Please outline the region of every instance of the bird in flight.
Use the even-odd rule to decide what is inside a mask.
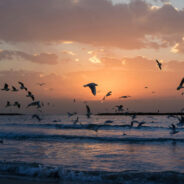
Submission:
[[[20,85],[20,89],[24,90],[23,89],[26,91],[27,91],[27,89],[22,82],[18,82]]]
[[[40,101],[35,101],[37,102],[33,102],[27,105],[27,108],[31,106],[37,106],[37,108],[41,108]]]
[[[122,97],[118,97],[121,98],[128,98],[132,96],[120,96]]]
[[[117,107],[117,111],[120,112],[124,111],[123,110],[123,105],[118,105],[114,107]]]
[[[176,126],[173,124],[171,124],[171,127],[169,127],[171,130],[170,134],[175,134],[179,132],[179,131],[176,130]]]
[[[21,106],[21,104],[19,102],[15,101],[13,105],[13,106],[17,106],[19,109]]]
[[[109,91],[103,98],[101,102],[103,103],[103,102],[106,98],[107,97],[112,95],[112,91]]]
[[[8,84],[6,83],[5,82],[4,86],[5,87],[0,90],[8,91],[11,89],[8,88]]]
[[[157,64],[160,70],[162,69],[162,63],[160,62],[156,59]]]
[[[27,93],[26,97],[30,97],[34,102],[34,98],[35,99],[33,94],[29,91],[28,90],[28,95]]]
[[[12,86],[12,90],[13,92],[17,92],[18,90],[16,87]]]
[[[39,122],[42,120],[37,114],[33,114],[32,117],[32,119],[36,118]]]
[[[181,90],[179,89],[184,88],[183,83],[184,85],[184,78],[183,78],[180,83],[178,87],[177,86],[177,90]]]
[[[99,86],[95,83],[89,83],[85,85],[82,86],[85,87],[89,87],[91,91],[94,96],[96,95],[96,86]]]

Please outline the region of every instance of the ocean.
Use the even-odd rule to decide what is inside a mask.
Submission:
[[[0,178],[10,178],[19,179],[23,178],[24,181],[38,181],[47,183],[76,183],[80,184],[85,183],[106,183],[141,184],[146,183],[150,184],[161,183],[184,183],[184,127],[176,128],[179,132],[175,134],[170,134],[171,131],[169,127],[172,123],[177,124],[178,120],[174,118],[165,116],[137,116],[134,120],[139,122],[143,121],[145,122],[142,126],[138,127],[138,123],[134,123],[133,127],[129,127],[132,120],[132,116],[100,116],[94,115],[89,119],[84,115],[78,115],[79,120],[76,124],[72,123],[77,119],[77,115],[70,117],[66,115],[39,115],[42,119],[40,122],[36,119],[32,119],[32,115],[19,115],[15,116],[0,116],[0,140],[4,141],[0,145]]]

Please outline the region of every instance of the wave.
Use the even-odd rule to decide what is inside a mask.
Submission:
[[[59,135],[55,134],[51,135],[49,134],[45,134],[21,133],[2,133],[1,131],[0,136],[0,138],[3,139],[18,140],[22,140],[22,141],[26,140],[43,141],[51,141],[72,140],[80,140],[85,142],[86,141],[104,142],[113,143],[119,142],[136,143],[149,143],[160,142],[158,143],[167,142],[184,142],[184,138],[174,138],[170,137],[166,138],[162,137],[158,138],[151,138],[133,137],[123,136],[122,134],[122,137],[102,137],[92,136],[74,135]]]
[[[10,123],[6,124],[0,124],[0,126],[9,126],[26,127],[44,128],[51,129],[83,129],[96,131],[101,130],[125,129],[129,129],[144,130],[167,130],[171,129],[169,127],[155,126],[149,126],[133,127],[129,127],[131,126],[127,124],[121,125],[115,125],[97,124],[82,124],[84,125],[76,124],[78,125],[70,124],[54,124],[46,123],[42,124],[40,123],[32,124],[34,123],[23,124],[13,123]],[[184,128],[179,128],[180,131],[184,131]]]
[[[14,162],[7,162],[3,161],[1,162],[0,163],[0,174],[4,176],[19,176],[35,178],[47,180],[45,179],[55,179],[65,181],[85,182],[96,183],[96,182],[101,183],[118,183],[133,184],[137,183],[141,184],[146,183],[150,183],[154,184],[158,183],[163,184],[168,183],[172,184],[176,183],[180,184],[184,183],[184,173],[175,172],[171,171],[153,172],[143,172],[135,170],[131,171],[132,170],[119,172],[96,171],[92,171],[70,170],[65,168],[67,167],[61,166],[50,166],[37,163]]]

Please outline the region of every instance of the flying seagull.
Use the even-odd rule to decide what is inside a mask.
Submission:
[[[176,126],[173,124],[171,124],[171,127],[169,127],[171,130],[170,134],[175,134],[179,132],[179,131],[176,130]]]
[[[89,87],[90,88],[93,95],[95,96],[96,94],[96,86],[99,86],[95,83],[89,83],[85,85],[82,86],[85,87]]]
[[[72,113],[68,112],[67,111],[68,117],[70,117],[77,114],[76,112]]]
[[[21,106],[21,104],[19,102],[15,101],[13,105],[13,106],[17,106],[19,109]]]
[[[13,92],[17,92],[18,90],[16,87],[12,86],[12,90]]]
[[[76,125],[79,121],[79,117],[77,115],[77,117],[74,121],[73,119],[73,124]]]
[[[37,108],[41,108],[40,101],[36,101],[34,102],[33,102],[27,105],[27,108],[31,106],[37,106]]]
[[[20,85],[20,89],[24,90],[23,89],[26,91],[27,91],[27,89],[22,82],[18,82]]]
[[[33,94],[29,91],[28,90],[28,95],[27,93],[26,97],[30,97],[34,102],[34,98],[35,99]]]
[[[123,110],[123,105],[118,105],[114,107],[117,107],[117,111],[120,112],[124,111]]]
[[[8,84],[6,83],[5,82],[4,86],[5,87],[0,90],[8,91],[11,89],[8,88]]]
[[[181,90],[179,89],[184,88],[183,83],[184,85],[184,78],[183,78],[180,83],[178,87],[177,86],[177,90]]]
[[[33,114],[32,117],[32,119],[36,118],[39,122],[42,120],[37,114]]]
[[[156,59],[157,64],[160,70],[162,69],[162,63],[160,62]]]
[[[112,91],[109,91],[103,98],[101,102],[103,102],[106,98],[107,97],[112,95]]]
[[[122,97],[118,97],[121,98],[128,98],[132,96],[120,96]]]

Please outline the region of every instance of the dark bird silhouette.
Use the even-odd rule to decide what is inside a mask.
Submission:
[[[120,96],[122,97],[118,97],[121,98],[128,98],[132,96]]]
[[[77,115],[77,117],[74,121],[73,119],[73,124],[76,125],[79,121],[79,117]]]
[[[4,86],[5,87],[0,90],[8,91],[11,90],[7,87],[9,87],[7,83],[5,83]]]
[[[146,89],[149,87],[145,86],[145,90]]]
[[[70,117],[77,114],[76,112],[73,113],[67,112],[68,117]]]
[[[107,97],[112,95],[112,91],[109,91],[103,98],[101,101],[102,103],[106,98]]]
[[[162,63],[160,62],[156,59],[157,64],[160,70],[162,69]]]
[[[176,126],[173,124],[172,123],[170,127],[169,127],[171,130],[170,134],[175,134],[179,132],[179,131],[176,130]]]
[[[117,107],[117,111],[120,112],[124,111],[123,110],[123,105],[118,105],[114,107]]]
[[[91,111],[89,106],[87,104],[86,107],[87,113],[86,114],[87,118],[90,118],[91,114]]]
[[[102,125],[90,124],[88,126],[87,124],[87,129],[94,130],[92,131],[98,132],[98,131],[101,126]]]
[[[27,89],[22,82],[18,82],[20,85],[20,89],[24,90],[23,89],[26,91],[27,91]]]
[[[76,103],[76,99],[74,97],[73,102],[74,103]]]
[[[16,87],[12,86],[12,90],[13,92],[17,92],[18,90]]]
[[[99,86],[97,84],[93,83],[89,83],[85,85],[82,86],[85,87],[89,87],[91,91],[94,96],[96,95],[96,86]]]
[[[34,102],[35,98],[34,95],[29,91],[28,90],[28,95],[27,93],[26,97],[30,97]]]
[[[183,78],[180,83],[178,87],[177,86],[177,90],[181,90],[179,89],[184,88],[183,83],[184,85],[184,78]]]
[[[36,101],[34,102],[33,102],[27,105],[27,108],[33,106],[37,106],[37,108],[41,108],[40,101]]]
[[[19,109],[21,106],[21,104],[19,102],[15,101],[13,105],[13,106],[17,106]]]
[[[103,123],[106,124],[110,124],[114,122],[115,121],[109,120],[107,120]]]
[[[42,120],[37,114],[33,114],[32,117],[32,119],[36,118],[39,122]]]
[[[7,101],[7,103],[5,107],[10,107],[11,105],[9,101]]]

